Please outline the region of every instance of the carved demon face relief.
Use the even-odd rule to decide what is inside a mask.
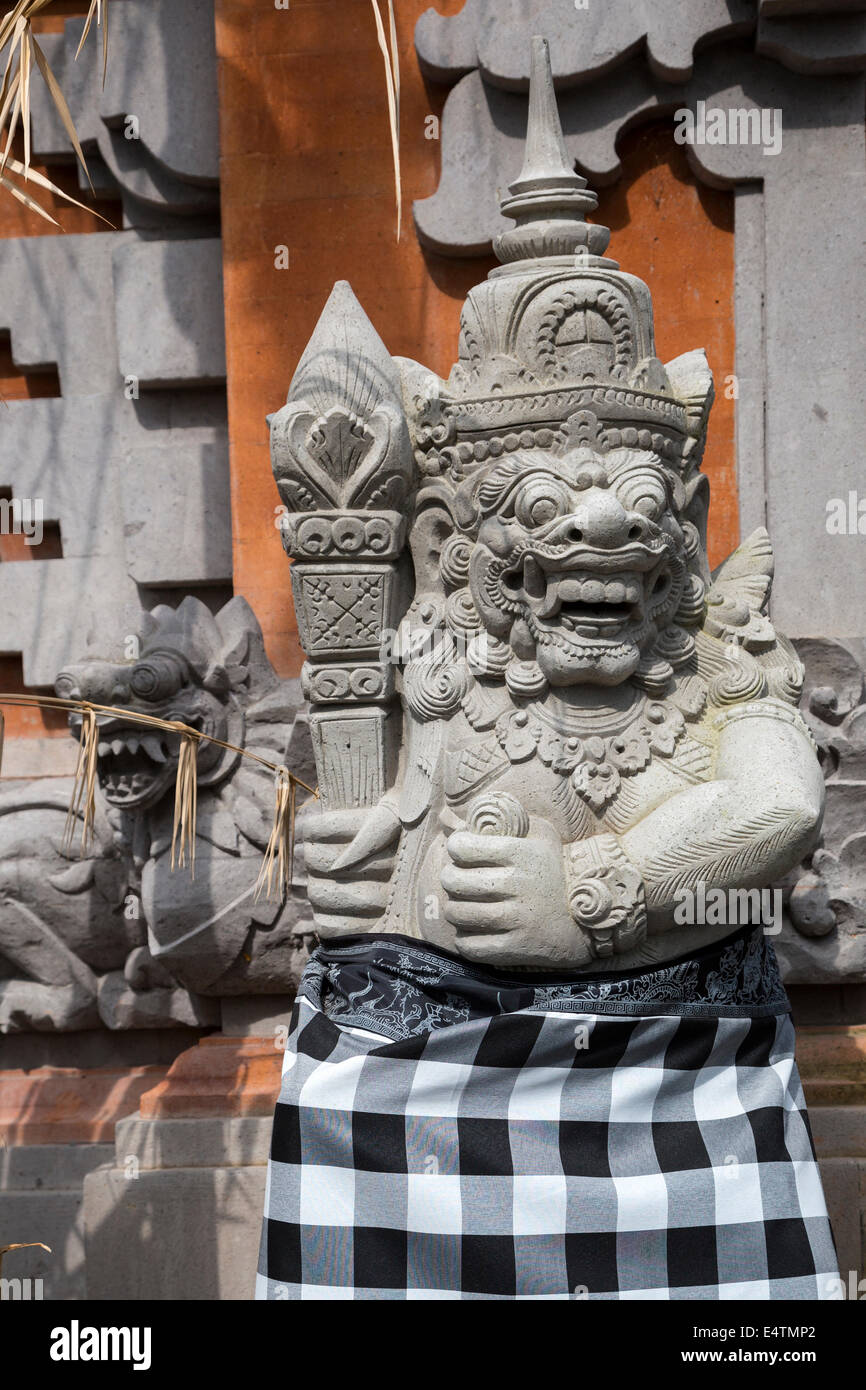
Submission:
[[[499,461],[473,489],[479,520],[469,571],[469,584],[476,609],[489,634],[509,645],[517,658],[537,663],[550,686],[619,684],[632,675],[678,607],[686,575],[685,536],[677,517],[682,501],[682,485],[653,452],[618,448],[604,457],[586,448],[562,456],[517,453]]]
[[[215,738],[226,740],[228,724],[226,704],[215,694],[200,687],[187,663],[174,653],[153,653],[132,665],[85,665],[67,669],[57,680],[57,692],[66,698],[97,699],[92,690],[108,676],[113,694],[112,703],[122,705],[132,713],[147,714],[164,720],[183,722]],[[126,810],[143,810],[156,805],[175,783],[179,750],[179,737],[118,716],[100,716],[97,773],[100,787],[108,804]],[[224,750],[204,742],[199,745],[199,773],[207,775],[221,758]],[[78,736],[82,719],[76,715],[70,720],[73,733]]]
[[[122,664],[95,660],[68,667],[57,678],[56,689],[59,696],[121,707],[130,712],[186,724],[215,739],[238,744],[243,722],[232,687],[238,683],[238,669],[219,659],[224,642],[208,610],[196,600],[187,600],[184,610],[156,609],[150,617],[151,632],[145,637],[138,661]],[[143,811],[155,806],[175,785],[180,743],[178,736],[118,715],[97,715],[99,731],[97,778],[107,803],[127,811]],[[237,756],[204,739],[198,743],[197,768],[199,786],[219,780],[228,773]],[[81,715],[69,717],[73,735],[80,737]]]

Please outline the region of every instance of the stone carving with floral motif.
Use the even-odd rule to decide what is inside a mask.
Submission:
[[[0,1032],[28,1030],[68,1031],[102,1025],[117,1029],[207,1025],[218,1022],[220,996],[292,992],[303,967],[314,926],[303,893],[285,893],[277,900],[255,899],[256,881],[273,820],[273,777],[268,768],[203,739],[197,754],[196,872],[171,868],[172,825],[179,738],[126,717],[126,711],[177,720],[275,762],[287,762],[302,779],[312,757],[298,680],[278,681],[265,653],[260,628],[244,598],[234,597],[214,616],[200,599],[188,597],[175,610],[161,605],[142,615],[138,659],[120,662],[88,658],[63,670],[56,681],[58,695],[117,707],[117,714],[99,714],[95,835],[85,855],[63,841],[71,782],[12,784],[0,798]],[[81,715],[70,716],[73,734],[80,734]]]

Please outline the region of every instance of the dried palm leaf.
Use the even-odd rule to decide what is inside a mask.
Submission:
[[[11,145],[16,131],[20,113],[21,100],[20,83],[20,73],[16,73],[15,78],[10,87],[7,104],[11,104],[11,112],[4,151],[0,165],[0,171],[4,168],[8,159]]]
[[[10,158],[5,163],[5,170],[0,174],[0,183],[21,202],[55,225],[59,225],[56,221],[41,205],[37,203],[8,179],[5,171],[10,171],[18,175],[25,175],[24,165],[20,161]],[[31,168],[26,174],[27,181],[50,191],[60,192],[66,201],[91,213],[108,226],[113,226],[107,219],[77,200],[55,188],[51,181],[38,171]],[[4,165],[0,162],[0,170],[4,169]]]
[[[0,186],[9,192],[30,211],[34,212],[57,227],[61,225],[45,209],[4,175],[0,175]]]
[[[378,41],[385,65],[386,87],[394,169],[396,210],[396,240],[400,240],[402,215],[402,196],[399,138],[399,107],[400,85],[399,61],[393,0],[388,0],[391,47],[390,53],[378,0],[371,0],[376,25]]]
[[[23,130],[25,170],[30,168],[31,139],[30,85],[31,81],[31,33],[29,23],[21,37],[19,49],[19,78],[20,112]]]
[[[0,52],[9,46],[0,91],[0,134],[5,130],[5,145],[0,161],[0,184],[30,210],[37,213],[57,227],[57,222],[38,202],[5,177],[6,169],[12,165],[10,150],[20,123],[23,134],[23,160],[16,171],[22,174],[25,182],[32,180],[59,198],[87,211],[93,211],[44,176],[37,177],[31,166],[31,84],[33,69],[37,68],[45,82],[53,103],[92,190],[92,184],[84,155],[65,97],[32,31],[32,20],[51,0],[18,0],[15,7],[0,19]],[[108,47],[108,0],[91,0],[77,52],[77,59],[94,19],[103,33],[103,86],[105,81]]]
[[[0,1247],[0,1273],[2,1273],[2,1261],[6,1253],[16,1250],[27,1248],[41,1248],[47,1252],[52,1253],[51,1247],[44,1243],[39,1241],[35,1242],[13,1243]]]
[[[103,86],[107,68],[108,44],[108,5],[107,0],[91,0],[84,27],[75,56],[77,60],[90,29],[93,20],[95,15],[98,27],[102,26],[103,42]]]
[[[294,830],[296,799],[296,780],[285,766],[279,766],[275,776],[276,788],[274,818],[270,837],[257,881],[254,901],[258,900],[264,890],[266,898],[271,898],[274,885],[274,876],[276,871],[276,885],[279,896],[290,891],[293,873],[294,855]]]
[[[395,13],[393,0],[388,0],[389,18],[389,35],[392,57],[393,79],[394,83],[396,122],[397,138],[399,143],[400,123],[400,77],[399,56],[397,44]]]
[[[171,869],[185,866],[189,855],[190,874],[194,879],[195,851],[195,834],[197,803],[197,758],[198,740],[189,733],[183,732],[181,739],[176,776],[174,818],[171,852]]]
[[[79,161],[87,177],[92,191],[93,187],[85,159],[65,97],[35,37],[31,36],[32,51],[41,74],[48,88],[56,109]]]

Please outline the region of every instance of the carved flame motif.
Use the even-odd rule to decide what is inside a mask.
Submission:
[[[308,451],[333,480],[337,486],[338,493],[342,494],[348,481],[356,471],[373,442],[373,437],[356,418],[342,411],[334,409],[318,421],[308,436],[306,443]]]
[[[320,506],[338,508],[352,508],[365,504],[370,484],[388,476],[389,466],[388,455],[393,433],[391,411],[383,405],[364,420],[342,407],[335,407],[318,416],[308,409],[297,409],[284,424],[293,475],[281,480],[281,493],[289,501],[289,489],[299,478],[317,493]]]

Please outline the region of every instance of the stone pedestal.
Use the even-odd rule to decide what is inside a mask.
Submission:
[[[83,1201],[83,1182],[87,1173],[110,1160],[114,1150],[110,1143],[60,1143],[29,1146],[17,1145],[0,1152],[0,1245],[41,1240],[50,1250],[36,1248],[10,1252],[3,1260],[3,1279],[31,1280],[31,1296],[50,1300],[78,1300],[87,1297]]]
[[[231,1300],[252,1298],[264,1201],[267,1159],[273,1110],[279,1087],[282,1056],[273,1037],[256,1038],[215,1035],[179,1056],[161,1082],[142,1096],[138,1113],[118,1123],[112,1160],[89,1174],[85,1182],[84,1216],[89,1299]]]
[[[41,1280],[41,1286],[31,1285],[31,1295],[53,1300],[81,1299],[87,1297],[83,1200],[83,1182],[88,1173],[111,1159],[116,1120],[135,1110],[141,1096],[165,1075],[165,1067],[157,1065],[85,1068],[49,1066],[0,1072],[0,1245],[39,1241],[51,1248],[47,1251],[37,1248],[11,1252],[4,1262],[4,1279]]]

